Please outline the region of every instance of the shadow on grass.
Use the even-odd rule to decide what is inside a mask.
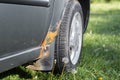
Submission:
[[[92,31],[94,33],[98,34],[113,35],[120,35],[120,18],[119,20],[120,16],[120,10],[111,10],[107,11],[105,13],[105,11],[101,13],[91,13],[90,24],[89,24],[87,32]]]
[[[38,79],[47,80],[49,77],[50,73],[47,71],[41,71],[43,72],[39,71],[35,71],[27,69],[24,67],[23,68],[24,64],[23,66],[17,67],[8,71],[1,73],[0,74],[0,80],[2,79],[9,80],[13,80],[15,78],[17,80],[22,80],[20,79],[25,80],[37,80],[35,79],[40,80]]]
[[[11,70],[1,73],[0,74],[0,79],[2,79],[11,75],[19,75],[20,78],[28,79],[32,79],[32,75],[19,67],[15,68]]]

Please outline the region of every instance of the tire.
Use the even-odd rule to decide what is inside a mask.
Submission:
[[[83,14],[81,6],[78,1],[74,0],[70,0],[72,1],[69,1],[66,7],[66,8],[61,24],[59,32],[57,38],[56,36],[55,47],[55,58],[56,60],[55,73],[61,73],[64,67],[64,71],[70,71],[76,68],[76,66],[79,62],[79,60],[81,53],[82,48],[83,32]]]

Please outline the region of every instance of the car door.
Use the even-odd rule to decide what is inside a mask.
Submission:
[[[50,22],[52,15],[52,0],[0,0],[0,58],[11,55],[16,54],[16,52],[24,51],[24,50],[32,48],[40,45],[40,44],[43,40],[44,39],[47,32],[49,28]]]

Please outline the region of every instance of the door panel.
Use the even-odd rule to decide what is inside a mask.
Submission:
[[[52,12],[50,8],[42,7],[20,5],[8,4],[4,4],[0,3],[0,56],[5,55],[10,53],[27,49],[37,46],[41,43],[45,36],[48,30],[50,24],[51,16],[52,16],[51,13]]]

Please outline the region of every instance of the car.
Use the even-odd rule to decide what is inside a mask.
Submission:
[[[36,70],[46,71],[50,71],[54,68],[56,73],[61,73],[63,69],[68,72],[74,70],[79,62],[82,48],[83,40],[83,35],[86,30],[88,23],[89,19],[90,7],[90,0],[0,0],[0,73],[11,69],[24,64],[28,64],[25,67],[29,69]]]

